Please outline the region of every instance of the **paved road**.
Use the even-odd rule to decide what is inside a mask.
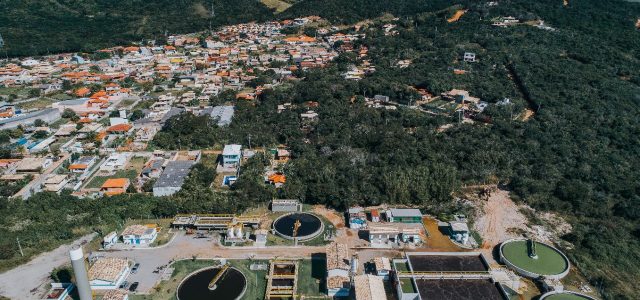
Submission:
[[[40,292],[43,292],[38,288],[48,281],[49,275],[54,268],[58,267],[70,262],[68,252],[71,247],[68,245],[63,245],[49,252],[43,253],[39,255],[27,263],[18,267],[0,274],[0,295],[13,299],[38,299]],[[86,241],[92,240],[96,234],[89,234],[78,239],[72,244],[80,244]]]

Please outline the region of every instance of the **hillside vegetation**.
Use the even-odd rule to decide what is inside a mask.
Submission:
[[[77,51],[88,51],[115,45],[126,45],[146,39],[160,38],[165,34],[186,33],[204,30],[214,26],[253,21],[262,21],[272,17],[272,11],[257,0],[180,0],[176,1],[166,0],[53,0],[49,1],[33,0],[0,0],[0,33],[4,39],[7,53],[11,56],[40,54]],[[211,2],[216,16],[211,16]]]
[[[353,53],[344,53],[326,69],[296,73],[302,80],[277,89],[265,91],[255,103],[237,102],[235,119],[229,128],[219,128],[194,116],[180,115],[169,121],[153,142],[156,147],[170,149],[185,147],[203,148],[228,143],[246,143],[250,134],[254,145],[270,146],[281,143],[289,145],[293,158],[286,168],[287,184],[279,191],[261,183],[265,160],[257,157],[248,163],[231,193],[219,194],[208,188],[214,171],[199,166],[179,195],[160,200],[142,195],[79,201],[68,195],[40,194],[25,202],[0,201],[0,254],[7,262],[23,261],[16,253],[14,242],[17,235],[36,253],[46,236],[48,249],[87,230],[140,214],[170,216],[176,212],[229,212],[277,198],[297,198],[342,209],[354,205],[374,205],[384,202],[419,206],[429,213],[464,211],[465,206],[450,199],[460,185],[500,181],[510,187],[516,199],[539,210],[561,213],[573,226],[572,232],[562,237],[567,255],[606,299],[640,299],[640,292],[633,282],[640,280],[640,102],[640,32],[633,26],[640,13],[640,4],[610,0],[571,0],[566,8],[559,0],[509,0],[491,8],[478,1],[371,1],[305,0],[284,11],[280,16],[319,15],[337,22],[353,22],[390,12],[401,17],[396,23],[398,35],[384,36],[380,24],[372,24],[366,38],[353,46],[367,45],[376,72],[360,81],[346,81],[340,74],[359,61]],[[456,116],[435,116],[407,108],[390,111],[365,107],[361,95],[384,94],[401,103],[412,101],[408,86],[424,87],[436,94],[455,88],[464,89],[492,104],[510,97],[512,106],[491,105],[484,113],[491,124],[457,124]],[[302,131],[299,113],[304,112],[303,102],[318,101],[319,120],[308,134]],[[491,18],[510,15],[529,23],[505,28],[491,26]],[[183,30],[209,24],[204,16],[193,23],[187,18],[177,18],[175,27]],[[469,9],[456,23],[446,21],[459,6]],[[467,50],[478,54],[478,62],[471,64],[459,61]],[[277,105],[290,101],[299,108],[277,114]],[[525,107],[536,113],[527,122],[517,118]],[[266,18],[271,13],[260,4],[253,15]],[[396,68],[397,60],[412,60],[408,68]],[[69,34],[69,39],[83,48],[82,37]],[[533,27],[541,19],[555,31]],[[469,71],[463,75],[454,75],[454,67]],[[250,17],[246,7],[236,20]],[[455,124],[445,131],[436,130],[446,124]]]

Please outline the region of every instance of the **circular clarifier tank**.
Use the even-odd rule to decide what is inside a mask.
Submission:
[[[595,300],[595,298],[575,292],[567,291],[560,292],[552,291],[541,296],[539,300]]]
[[[287,239],[293,239],[294,237],[301,241],[312,239],[320,234],[324,227],[322,222],[319,217],[309,213],[292,213],[281,216],[274,221],[273,228],[275,230],[276,234]],[[295,234],[294,235],[296,224],[297,222],[299,225]]]
[[[560,279],[564,277],[568,274],[570,265],[566,256],[559,250],[545,243],[523,239],[514,239],[502,243],[500,247],[500,257],[502,262],[523,276],[531,278],[537,278],[541,276],[552,279]]]
[[[227,268],[217,281],[212,289],[209,286],[211,282],[223,269],[219,267],[207,268],[196,271],[187,276],[180,284],[177,291],[177,300],[200,300],[205,299],[228,300],[234,300],[241,299],[245,292],[247,284],[245,276],[238,270],[232,267]]]

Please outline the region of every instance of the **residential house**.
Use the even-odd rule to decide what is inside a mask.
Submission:
[[[164,162],[166,161],[162,158],[156,158],[148,161],[143,168],[140,174],[140,177],[148,179],[151,178],[158,178],[162,174]]]
[[[222,161],[223,167],[228,168],[234,168],[240,166],[241,156],[241,150],[242,146],[237,144],[233,144],[229,145],[225,145],[222,154]]]
[[[102,186],[101,185],[100,191],[109,196],[117,195],[125,193],[130,184],[130,180],[127,178],[111,178],[106,180]]]
[[[476,62],[476,54],[471,52],[465,52],[463,58],[464,61],[467,62]]]
[[[126,164],[129,159],[130,155],[126,153],[112,153],[104,162],[100,167],[100,172],[107,173],[112,173],[116,171],[116,170],[120,170],[124,168]]]
[[[44,190],[57,193],[61,191],[67,184],[69,182],[68,177],[67,175],[57,174],[50,174],[45,180],[43,184],[44,188]]]
[[[279,172],[271,172],[267,174],[265,182],[274,185],[277,189],[286,183],[286,177],[283,173]]]
[[[125,135],[129,134],[132,130],[134,125],[123,123],[115,125],[114,125],[107,128],[106,132],[110,134],[117,135]]]
[[[78,174],[86,174],[86,173],[96,162],[96,157],[94,156],[85,156],[81,157],[70,165],[69,164],[69,168],[70,172]]]
[[[29,158],[23,158],[16,166],[15,172],[21,174],[33,174],[40,173],[51,165],[53,161],[49,158],[27,157]]]

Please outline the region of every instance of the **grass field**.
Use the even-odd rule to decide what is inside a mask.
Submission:
[[[298,294],[309,297],[319,297],[325,295],[325,285],[324,281],[326,270],[326,258],[322,256],[315,256],[310,259],[299,261],[298,282]]]
[[[138,172],[135,170],[117,170],[114,175],[108,176],[94,176],[91,180],[86,186],[86,188],[99,188],[103,185],[105,181],[111,178],[129,178],[132,183],[136,178],[138,176]]]
[[[503,255],[514,265],[527,271],[542,275],[553,275],[561,273],[567,268],[567,263],[561,254],[552,248],[544,244],[536,242],[536,253],[539,258],[535,259],[528,256],[528,241],[523,240],[506,243],[502,248]]]
[[[16,105],[25,110],[32,109],[42,109],[48,107],[53,103],[57,102],[60,100],[49,98],[39,98],[33,101],[25,102]]]
[[[135,100],[131,99],[125,99],[118,103],[117,108],[125,108],[135,103]]]
[[[285,11],[287,9],[293,5],[282,0],[260,0],[264,5],[272,9],[273,9],[278,13]]]
[[[176,262],[172,265],[175,269],[173,274],[170,280],[161,282],[150,295],[130,295],[129,300],[166,300],[175,299],[175,294],[179,284],[187,275],[199,269],[213,266],[216,262],[211,260],[185,260]],[[243,299],[248,300],[259,300],[263,299],[266,288],[266,271],[256,271],[250,270],[251,263],[269,263],[265,261],[235,260],[228,260],[228,263],[242,272],[245,276],[247,280],[247,288]]]
[[[0,95],[4,96],[8,96],[13,94],[17,96],[19,98],[27,98],[28,94],[28,89],[20,87],[3,87],[5,88],[0,88]]]

